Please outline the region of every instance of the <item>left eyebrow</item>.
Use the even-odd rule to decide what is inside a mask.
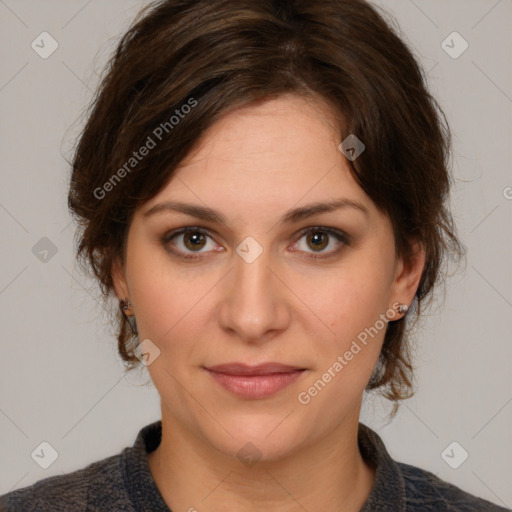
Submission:
[[[309,217],[323,213],[334,211],[343,208],[352,208],[363,213],[367,217],[369,214],[368,209],[363,204],[346,198],[342,198],[337,200],[325,203],[316,203],[293,209],[289,211],[281,217],[280,222],[283,223],[293,223]]]
[[[337,200],[325,203],[315,203],[293,209],[287,212],[280,218],[279,222],[288,224],[297,222],[306,218],[323,213],[330,212],[343,208],[352,208],[363,213],[367,217],[369,214],[368,209],[361,203],[346,198],[342,198]],[[225,216],[218,211],[205,206],[196,205],[174,201],[167,201],[155,205],[142,215],[146,217],[165,211],[177,211],[207,221],[216,222],[225,226],[227,225]]]

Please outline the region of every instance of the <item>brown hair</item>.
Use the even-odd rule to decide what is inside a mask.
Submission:
[[[117,46],[98,89],[74,153],[68,205],[79,224],[77,258],[98,278],[105,302],[113,288],[112,269],[115,261],[124,261],[126,236],[134,210],[157,194],[172,177],[173,171],[206,131],[219,117],[239,106],[289,93],[325,100],[339,120],[340,141],[354,133],[367,148],[351,165],[351,172],[364,191],[392,222],[397,253],[410,262],[413,241],[420,240],[426,250],[426,263],[411,311],[418,319],[421,307],[443,275],[441,265],[447,254],[460,257],[465,252],[455,233],[452,217],[445,205],[452,179],[448,172],[450,133],[444,114],[427,90],[426,78],[409,48],[375,7],[363,0],[167,0],[155,2],[144,8]],[[406,319],[389,322],[379,361],[367,389],[378,389],[393,402],[411,396],[413,369],[406,334]],[[131,333],[125,316],[118,310],[118,350],[128,370],[140,363],[133,353],[137,340]],[[133,153],[144,146],[150,149],[138,159]]]

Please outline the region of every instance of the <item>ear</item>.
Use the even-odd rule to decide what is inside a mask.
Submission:
[[[392,298],[391,304],[396,302],[403,303],[410,305],[413,300],[420,282],[425,265],[425,250],[423,244],[418,241],[413,244],[413,253],[408,262],[404,262],[403,258],[399,258],[392,287],[391,299]]]
[[[112,278],[115,291],[116,295],[119,300],[129,297],[129,293],[124,266],[122,262],[117,258],[112,267]]]

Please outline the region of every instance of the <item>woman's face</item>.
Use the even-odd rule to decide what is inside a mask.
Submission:
[[[422,266],[407,271],[396,257],[391,224],[352,178],[347,158],[340,152],[327,107],[310,103],[293,94],[235,111],[222,118],[206,133],[197,149],[186,158],[166,187],[136,212],[129,230],[125,268],[115,276],[117,295],[129,297],[134,306],[140,340],[151,340],[145,351],[153,352],[148,369],[161,398],[163,418],[225,454],[235,455],[249,441],[270,461],[340,432],[344,425],[358,420],[362,394],[376,364],[386,329],[385,319],[399,319],[390,310],[395,302],[410,304],[416,290]],[[229,376],[207,370],[213,366],[237,362],[250,366],[274,362],[302,370],[283,375],[263,376]],[[316,204],[324,204],[344,200],[354,204],[309,215],[289,212]],[[198,212],[215,211],[206,218],[171,209],[171,202],[197,208]],[[186,226],[190,233],[177,233]]]

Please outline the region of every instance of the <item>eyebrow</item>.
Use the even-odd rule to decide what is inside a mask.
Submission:
[[[285,224],[291,224],[312,216],[337,210],[343,208],[351,208],[361,212],[367,217],[369,214],[368,209],[361,203],[345,198],[341,198],[336,200],[328,202],[320,202],[293,209],[287,212],[280,218],[279,222]],[[227,226],[226,218],[219,212],[209,207],[184,203],[176,201],[166,201],[153,206],[142,215],[146,218],[160,212],[173,211],[180,212],[207,221],[216,222],[222,225]]]

